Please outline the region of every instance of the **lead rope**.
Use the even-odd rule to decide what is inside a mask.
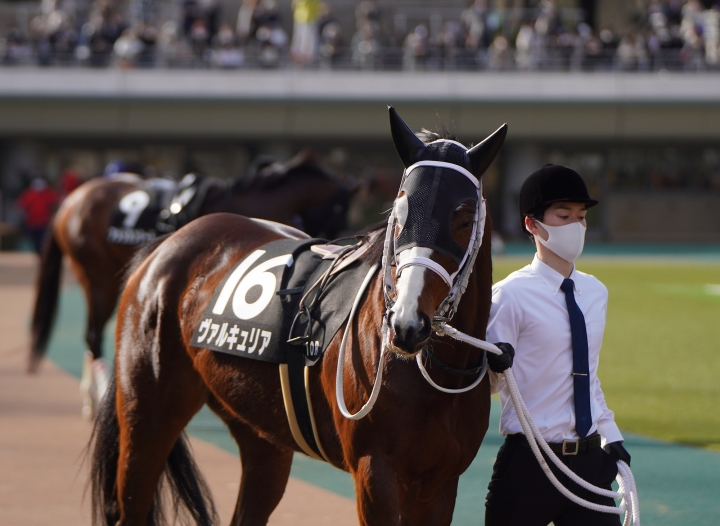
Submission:
[[[574,503],[595,511],[621,515],[625,513],[623,526],[640,526],[640,517],[638,496],[635,481],[629,466],[624,461],[618,461],[618,474],[616,479],[619,485],[619,493],[594,486],[578,476],[562,463],[550,448],[533,421],[529,412],[522,398],[511,368],[508,368],[504,373],[513,404],[523,431],[534,454],[544,472],[553,485],[566,497]],[[539,445],[548,457],[560,470],[574,482],[585,489],[595,494],[621,500],[619,507],[600,505],[581,498],[571,492],[555,477],[540,450]],[[444,323],[439,323],[434,328],[439,335],[445,334],[457,340],[499,355],[503,352],[494,345],[472,337],[459,331]]]
[[[359,420],[366,416],[372,409],[378,397],[382,381],[384,357],[386,345],[384,341],[382,342],[380,355],[377,368],[377,372],[370,398],[368,400],[357,413],[351,414],[348,410],[344,401],[343,382],[344,373],[343,368],[345,357],[345,349],[347,338],[351,328],[351,324],[366,288],[380,265],[376,263],[369,271],[359,289],[351,309],[340,346],[337,369],[336,380],[336,396],[338,407],[341,412],[346,418],[354,420]],[[382,334],[388,334],[386,330]]]

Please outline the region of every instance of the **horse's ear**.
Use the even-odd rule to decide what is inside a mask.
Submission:
[[[469,170],[478,178],[482,176],[494,159],[504,142],[507,133],[508,125],[504,124],[483,141],[472,148],[467,153],[467,162]]]
[[[397,151],[403,164],[406,168],[415,163],[425,148],[425,143],[417,137],[403,120],[392,106],[388,106],[389,111],[391,132],[394,144]]]

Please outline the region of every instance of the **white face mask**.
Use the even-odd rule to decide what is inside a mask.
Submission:
[[[576,222],[561,226],[549,226],[539,221],[537,221],[548,233],[548,241],[544,240],[540,235],[536,236],[540,243],[549,249],[561,258],[569,262],[573,262],[583,251],[586,228],[580,222]]]

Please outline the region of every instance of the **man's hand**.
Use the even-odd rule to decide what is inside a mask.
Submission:
[[[489,368],[494,372],[501,373],[512,366],[515,353],[515,351],[512,345],[508,343],[501,342],[493,344],[496,346],[503,352],[499,355],[486,351],[488,364]]]
[[[630,465],[631,457],[627,450],[624,448],[622,440],[606,444],[603,449],[613,458],[616,462],[621,460],[625,462],[629,467]]]

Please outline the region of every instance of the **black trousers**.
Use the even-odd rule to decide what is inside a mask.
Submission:
[[[558,526],[621,526],[619,515],[593,511],[572,502],[561,494],[548,479],[522,435],[509,435],[501,447],[495,463],[487,497],[485,521],[485,526],[546,526],[551,523]],[[617,474],[617,465],[610,455],[599,447],[574,456],[560,456],[563,462],[577,475],[596,486],[609,489]],[[615,505],[613,498],[595,495],[573,483],[548,460],[554,474],[563,485],[580,497],[595,503],[611,506]]]

